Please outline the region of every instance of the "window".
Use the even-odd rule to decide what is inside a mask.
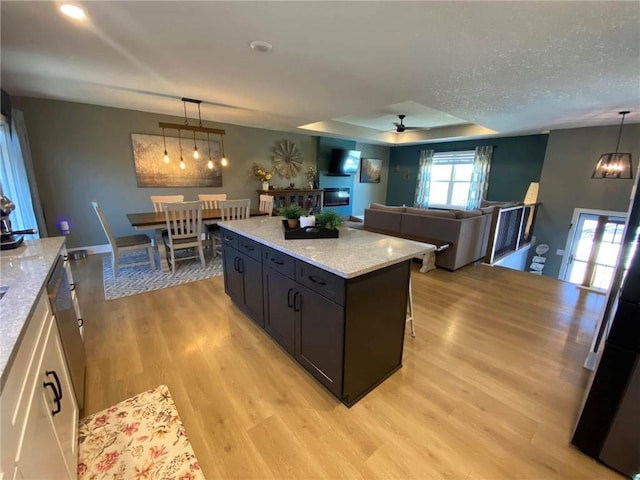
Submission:
[[[475,156],[475,150],[467,151],[445,152],[434,153],[431,174],[428,198],[428,206],[436,206],[465,207],[468,202]]]

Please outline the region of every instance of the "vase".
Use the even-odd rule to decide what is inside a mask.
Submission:
[[[301,228],[310,227],[314,227],[316,219],[314,215],[310,215],[308,216],[300,217],[299,222],[300,222],[300,226]]]
[[[269,189],[269,182],[267,181],[263,181],[262,184],[262,190],[264,191],[268,191]]]
[[[298,228],[299,220],[299,219],[295,218],[297,219],[287,219],[289,228]]]

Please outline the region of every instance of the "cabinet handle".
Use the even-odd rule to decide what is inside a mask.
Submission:
[[[237,273],[239,270],[238,263],[239,257],[234,257],[234,269]]]
[[[244,273],[244,263],[242,259],[238,257],[238,272],[240,273]]]
[[[78,318],[78,327],[82,327],[84,326],[84,322],[83,318]]]
[[[74,291],[75,289],[75,283],[71,283],[69,284],[70,288],[70,291]]]
[[[46,375],[53,375],[55,381],[57,386],[57,390],[56,395],[57,399],[60,400],[62,399],[62,390],[59,378],[56,371],[45,371]]]
[[[272,256],[269,260],[273,263],[279,265],[284,265],[284,262],[276,259],[273,257]]]
[[[53,409],[51,412],[54,417],[57,414],[61,411],[60,399],[57,395],[57,393],[55,385],[51,382],[43,382],[44,388],[50,387],[52,390],[54,394],[54,402],[56,403],[56,407],[54,411]]]
[[[294,295],[294,310],[295,312],[299,312],[300,310],[300,294],[297,290]]]
[[[318,279],[312,275],[309,275],[308,278],[311,281],[319,285],[323,286],[327,285],[326,282],[325,282],[320,279]]]
[[[44,388],[50,387],[53,392],[54,396],[54,401],[56,405],[55,409],[51,411],[53,416],[61,412],[61,405],[60,401],[62,398],[62,390],[58,375],[55,371],[45,371],[46,376],[53,375],[56,384],[49,382],[43,382]]]
[[[291,308],[294,306],[293,301],[291,295],[294,291],[293,287],[288,290],[287,297],[287,303],[289,308]]]
[[[250,251],[254,251],[256,249],[253,246],[245,244],[243,244],[243,248],[246,250]]]

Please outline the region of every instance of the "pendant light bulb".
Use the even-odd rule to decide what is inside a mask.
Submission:
[[[221,165],[226,167],[228,165],[228,161],[225,155],[224,140],[224,139],[223,135],[220,135],[221,145],[222,154]]]
[[[207,164],[208,169],[213,169],[214,167],[213,161],[211,160],[209,160]]]
[[[180,165],[180,169],[184,170],[186,167],[186,166],[183,159],[181,159]]]
[[[198,158],[199,160],[199,155],[198,148],[196,143],[196,139],[195,130],[193,133],[194,145],[194,147],[193,158],[197,160]]]
[[[166,146],[166,141],[165,132],[164,128],[162,129],[163,135],[164,153],[164,163],[167,164],[168,164],[170,159],[169,158]]]

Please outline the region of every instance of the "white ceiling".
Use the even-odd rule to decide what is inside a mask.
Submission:
[[[144,1],[82,1],[90,21],[81,26],[58,13],[57,2],[4,1],[0,2],[1,28],[1,85],[10,95],[40,97],[183,116],[182,96],[202,100],[202,120],[318,135],[343,137],[372,143],[397,144],[498,135],[532,134],[554,129],[619,124],[619,110],[631,110],[626,123],[640,122],[640,2],[506,2],[296,1],[292,2]],[[405,125],[426,128],[398,134],[393,129],[398,114],[406,114]],[[253,39],[273,43],[273,51],[260,54],[248,46]],[[197,118],[197,107],[188,104],[188,118]]]

